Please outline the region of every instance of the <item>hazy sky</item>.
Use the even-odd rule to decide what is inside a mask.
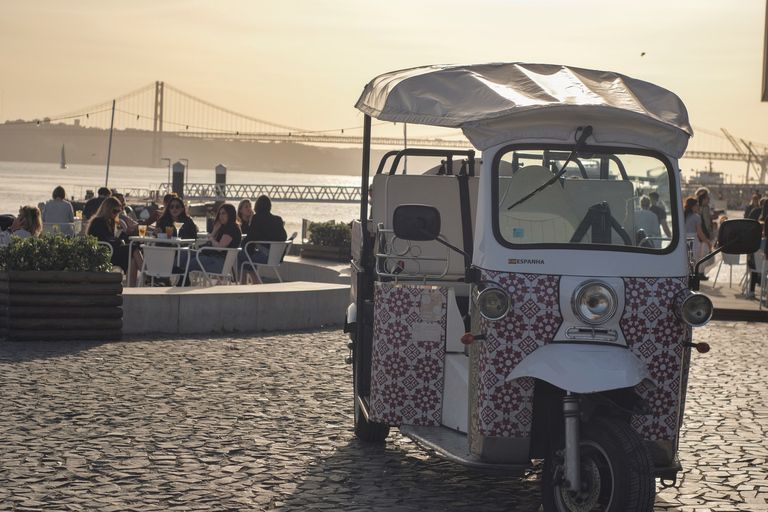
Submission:
[[[0,0],[0,90],[2,94],[0,120],[52,116],[105,101],[159,80],[212,103],[252,116],[313,131],[362,126],[362,116],[352,107],[368,80],[387,71],[428,64],[509,61],[557,63],[619,72],[667,87],[685,101],[693,125],[717,132],[724,127],[736,136],[768,145],[768,105],[760,102],[765,0],[646,0],[642,1],[562,0],[384,0],[218,0],[214,1],[150,0]]]

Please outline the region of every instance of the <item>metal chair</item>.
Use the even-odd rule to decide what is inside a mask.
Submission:
[[[189,252],[189,247],[164,247],[153,245],[145,245],[141,245],[144,260],[139,277],[138,286],[140,287],[144,286],[144,281],[146,277],[150,277],[151,286],[154,286],[154,280],[156,277],[174,279],[181,279],[186,275],[189,264],[189,258],[187,258],[187,263],[183,274],[174,273],[173,271],[178,251],[184,251]]]
[[[252,241],[246,244],[243,248],[246,259],[241,265],[239,275],[244,276],[245,267],[249,266],[255,274],[260,283],[263,281],[259,273],[258,268],[263,266],[273,268],[278,281],[281,283],[283,282],[278,269],[284,258],[288,253],[293,242],[298,233],[294,232],[289,239],[284,242],[266,241]],[[252,261],[249,249],[249,246],[253,246],[255,243],[269,247],[269,254],[267,263],[256,263]]]
[[[43,222],[41,234],[50,233],[54,233],[57,226],[59,233],[63,235],[74,236],[78,234],[76,231],[76,223],[48,222]]]
[[[732,287],[732,278],[733,266],[740,264],[740,254],[731,254],[721,253],[721,261],[718,268],[713,284],[712,288],[715,289],[717,285],[717,279],[723,264],[729,265],[730,269],[729,288]]]
[[[204,281],[210,286],[214,285],[212,277],[216,278],[216,284],[220,283],[227,284],[238,284],[237,262],[237,258],[240,248],[224,248],[207,246],[205,247],[200,247],[194,255],[199,265],[201,270],[194,270],[189,274],[196,274],[201,273],[204,277]],[[218,273],[207,271],[200,261],[199,256],[205,252],[215,253],[221,251],[226,251],[226,255],[224,261],[221,272]]]

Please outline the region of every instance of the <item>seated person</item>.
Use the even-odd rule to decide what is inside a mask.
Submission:
[[[281,217],[271,214],[271,201],[268,196],[262,195],[256,200],[255,207],[255,212],[251,219],[250,225],[242,242],[243,248],[248,243],[252,241],[275,241],[284,242],[287,238],[287,234],[284,228],[284,223]],[[248,247],[251,259],[255,263],[267,263],[270,249],[266,245],[255,247],[253,245]],[[248,261],[243,252],[239,256],[239,262]]]
[[[197,239],[198,231],[197,226],[191,217],[187,214],[185,205],[182,199],[177,196],[171,198],[161,217],[157,220],[156,234],[162,234],[166,233],[166,228],[171,227],[175,235],[183,239]],[[183,223],[183,225],[177,234],[176,232],[175,223]]]
[[[0,245],[9,245],[12,241],[11,237],[15,236],[23,239],[32,236],[38,236],[42,229],[41,215],[39,208],[32,206],[24,206],[19,209],[19,214],[10,227],[0,234]]]
[[[113,197],[106,197],[95,214],[90,221],[86,233],[90,236],[94,236],[101,242],[109,243],[113,250],[112,264],[121,268],[128,274],[130,248],[126,243],[128,236],[125,231],[125,224],[119,220],[119,215],[122,209],[118,200]],[[128,286],[136,286],[137,278],[137,273],[141,271],[144,260],[139,249],[132,251],[132,270],[128,276]],[[119,234],[117,229],[122,230]]]
[[[224,202],[219,208],[213,224],[210,243],[212,247],[231,248],[236,248],[240,246],[241,238],[241,232],[237,222],[237,214],[233,205]],[[221,273],[227,253],[226,251],[203,250],[203,251],[189,253],[190,262],[188,272],[201,271],[201,265],[208,273]],[[180,266],[186,266],[185,253],[181,258]],[[189,285],[188,275],[184,282],[184,286]]]

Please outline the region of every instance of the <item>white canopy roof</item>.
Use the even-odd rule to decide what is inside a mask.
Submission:
[[[573,141],[577,126],[593,125],[593,140],[598,143],[626,143],[658,150],[677,158],[681,157],[693,132],[689,124],[686,108],[678,96],[661,87],[616,73],[545,64],[495,63],[476,65],[440,65],[421,67],[384,74],[370,81],[355,107],[378,120],[461,128],[473,145],[482,151],[497,144],[513,140],[541,138],[559,142]]]

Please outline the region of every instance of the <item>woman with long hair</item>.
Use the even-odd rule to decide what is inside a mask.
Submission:
[[[699,200],[695,197],[689,196],[684,202],[685,235],[687,239],[693,238],[692,255],[694,261],[700,260],[700,253],[706,246],[707,252],[711,251],[710,240],[705,234],[702,228],[702,220],[698,213],[699,209]],[[707,276],[702,276],[702,280],[708,280]]]
[[[768,200],[764,198],[759,201],[759,205],[754,210],[761,212],[757,216],[762,225],[763,231],[762,252],[759,250],[752,254],[747,254],[747,264],[750,274],[749,288],[746,294],[746,299],[753,299],[756,297],[755,292],[756,285],[761,281],[761,275],[763,264],[763,260],[768,259]],[[755,218],[755,214],[753,210],[751,218]]]
[[[254,214],[254,211],[250,199],[246,198],[246,199],[241,200],[237,208],[237,220],[240,227],[242,233],[247,233],[252,218]]]
[[[180,197],[176,196],[170,199],[162,215],[157,222],[156,234],[165,234],[168,227],[175,229],[175,222],[184,224],[177,234],[178,237],[184,239],[197,239],[198,229],[192,218],[187,214],[186,207],[183,200]]]
[[[111,262],[128,273],[129,263],[129,246],[125,244],[129,237],[125,232],[126,226],[119,218],[122,207],[119,201],[113,197],[106,197],[95,214],[90,219],[86,233],[87,235],[94,236],[101,242],[108,242],[113,250]],[[141,269],[143,264],[143,258],[139,250],[134,250],[131,255],[133,268],[128,277],[128,286],[136,286],[137,274]]]
[[[218,209],[213,225],[210,238],[210,247],[235,248],[239,247],[241,239],[241,232],[237,222],[237,213],[233,205],[224,202]],[[210,273],[222,273],[227,251],[220,251],[206,250],[202,251],[189,253],[190,262],[188,272],[204,270]],[[188,274],[184,281],[184,286],[189,284]],[[186,262],[179,262],[183,266]]]
[[[37,237],[40,233],[42,229],[41,214],[39,209],[34,206],[22,206],[19,210],[19,214],[9,228],[0,234],[0,245],[8,245],[12,241],[10,236],[15,236],[23,239],[32,236]]]

